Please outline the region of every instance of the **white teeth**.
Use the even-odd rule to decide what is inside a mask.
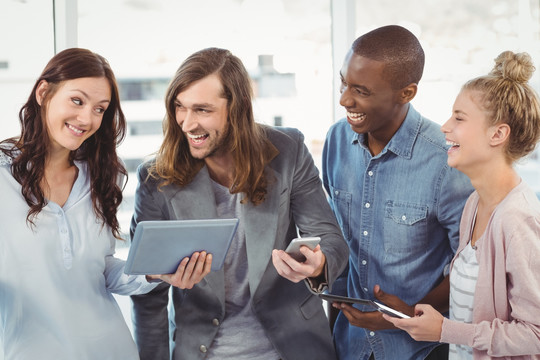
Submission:
[[[454,147],[454,146],[458,147],[461,146],[457,143],[452,141],[447,140],[446,143],[448,145]]]
[[[69,124],[66,124],[67,127],[71,130],[79,134],[82,134],[83,132],[83,130],[76,128]]]
[[[355,122],[358,121],[363,120],[366,116],[366,114],[364,113],[357,113],[347,112],[347,116],[350,120]]]
[[[188,137],[195,140],[204,138],[206,135],[207,134],[196,135],[188,133],[187,132]]]
[[[206,139],[208,134],[203,134],[197,135],[189,133],[187,133],[187,135],[193,142],[197,144],[201,143]]]

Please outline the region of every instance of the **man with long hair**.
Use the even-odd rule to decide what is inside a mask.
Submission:
[[[138,173],[139,183],[131,229],[132,234],[140,220],[239,218],[239,225],[222,270],[210,272],[211,254],[197,253],[180,264],[185,267],[183,290],[173,287],[170,326],[167,311],[169,300],[169,285],[160,285],[147,296],[133,296],[135,337],[142,359],[250,359],[336,359],[329,325],[320,299],[309,291],[320,291],[330,285],[343,270],[348,256],[348,249],[325,195],[318,171],[299,131],[291,128],[275,128],[258,124],[254,120],[252,105],[253,93],[249,76],[241,61],[226,49],[208,48],[194,53],[183,62],[170,84],[166,96],[167,113],[164,122],[164,141],[155,158],[140,166]],[[291,240],[299,236],[320,236],[320,244],[312,250],[303,246],[304,262],[298,262],[283,251]]]

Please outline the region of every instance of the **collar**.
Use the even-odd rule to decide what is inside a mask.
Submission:
[[[421,128],[422,120],[421,114],[417,112],[411,104],[409,104],[409,108],[406,116],[402,124],[394,135],[378,156],[382,155],[389,151],[406,159],[411,159],[413,148]],[[365,138],[366,134],[358,134],[351,130],[352,136],[350,143],[355,145],[358,144],[367,151],[370,151],[365,145]]]

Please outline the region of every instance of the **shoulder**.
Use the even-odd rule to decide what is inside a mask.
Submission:
[[[423,142],[428,146],[430,146],[446,156],[447,148],[445,136],[441,130],[441,126],[433,121],[420,115],[419,126],[418,139]]]
[[[532,189],[526,183],[522,183],[512,190],[502,202],[497,207],[492,219],[492,225],[494,228],[494,234],[500,234],[508,241],[512,241],[517,240],[521,242],[531,240],[538,241],[540,234],[540,202]]]
[[[304,144],[304,137],[303,133],[299,130],[295,128],[285,127],[274,127],[266,126],[263,128],[270,143],[278,150],[280,154],[286,154],[298,151],[298,148]]]
[[[351,136],[355,134],[351,127],[347,121],[346,118],[342,118],[336,122],[331,125],[328,131],[328,137],[337,136],[337,137],[341,137],[346,134],[351,135]]]
[[[504,200],[499,205],[494,215],[494,219],[498,219],[502,222],[507,223],[512,226],[519,227],[515,222],[519,223],[526,219],[535,219],[540,225],[540,202],[535,193],[526,183],[522,182],[508,194]]]
[[[0,143],[0,166],[11,166],[12,163],[14,158],[18,157],[20,155],[20,151],[15,145],[15,144],[8,139]]]
[[[137,168],[137,176],[140,181],[146,182],[150,181],[150,182],[154,179],[149,175],[150,173],[150,169],[154,166],[156,161],[154,157],[151,159],[147,160],[139,165]]]
[[[12,163],[12,158],[6,154],[0,149],[0,166],[10,166]]]
[[[268,138],[273,144],[277,146],[281,143],[292,143],[296,142],[303,141],[304,137],[301,131],[295,128],[287,127],[280,127],[264,126],[263,128]]]

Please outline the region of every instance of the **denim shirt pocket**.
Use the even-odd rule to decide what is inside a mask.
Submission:
[[[423,247],[427,245],[428,236],[427,235],[427,225],[428,209],[427,205],[423,205],[407,202],[387,201],[385,205],[384,234],[384,241],[385,251],[390,252],[398,252],[409,251],[407,252],[423,251]]]
[[[330,196],[332,200],[332,207],[333,209],[345,239],[349,241],[351,237],[350,228],[351,208],[352,198],[352,194],[348,192],[338,189],[332,186],[330,186],[331,193]]]

